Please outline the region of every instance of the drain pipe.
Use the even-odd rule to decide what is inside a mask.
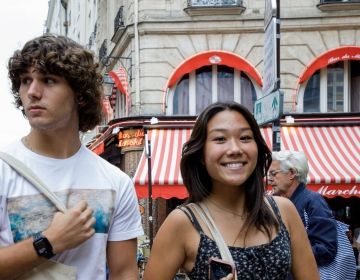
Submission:
[[[141,114],[140,95],[140,59],[139,40],[138,21],[139,11],[138,4],[138,0],[134,0],[134,25],[135,53],[135,86],[136,84],[135,91],[135,103],[138,115],[139,114]]]
[[[63,24],[65,28],[65,36],[69,35],[68,34],[68,28],[69,24],[67,16],[68,0],[61,0],[61,5],[63,6],[65,14],[65,18]]]

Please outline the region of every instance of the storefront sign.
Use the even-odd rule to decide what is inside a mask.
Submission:
[[[317,192],[318,192],[323,196],[330,198],[336,197],[337,196],[341,196],[347,198],[353,196],[355,196],[360,197],[360,186],[354,185],[350,186],[328,185],[324,185],[319,188],[317,186]]]
[[[311,189],[312,191],[320,193],[323,196],[329,198],[333,198],[338,196],[346,198],[355,197],[360,197],[360,185],[348,184],[336,184],[330,185],[332,184],[328,185],[307,185],[307,188]],[[273,195],[273,190],[271,186],[268,186],[266,190],[266,194],[269,195]]]
[[[124,148],[125,147],[136,147],[143,146],[144,142],[144,133],[143,129],[133,129],[131,130],[119,131],[118,138],[119,142],[118,147]]]
[[[309,79],[317,70],[327,66],[328,65],[339,61],[356,60],[360,60],[360,47],[356,46],[344,46],[346,47],[341,47],[326,52],[316,58],[311,64],[307,66],[304,72],[300,75],[299,82],[300,84]]]

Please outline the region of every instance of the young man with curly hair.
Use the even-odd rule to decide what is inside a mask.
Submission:
[[[76,279],[105,279],[107,265],[109,269],[110,279],[137,279],[136,252],[137,237],[143,234],[136,196],[131,179],[123,172],[86,148],[80,141],[79,134],[95,127],[101,121],[102,99],[102,80],[98,64],[94,59],[93,54],[69,38],[47,34],[31,40],[20,50],[15,51],[8,64],[12,90],[16,105],[28,120],[31,128],[30,133],[4,150],[21,161],[33,171],[64,203],[68,209],[65,213],[60,213],[41,192],[4,162],[0,162],[0,279],[12,279],[25,274],[50,259],[76,268]],[[38,248],[35,243],[41,241],[45,248]]]

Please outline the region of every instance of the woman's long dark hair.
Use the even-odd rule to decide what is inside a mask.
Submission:
[[[212,180],[207,171],[205,165],[201,162],[203,159],[203,152],[207,136],[207,126],[210,120],[218,113],[227,110],[239,112],[248,122],[253,133],[258,150],[258,155],[256,167],[251,175],[244,184],[246,210],[249,214],[244,226],[247,229],[253,225],[260,230],[265,230],[270,239],[271,233],[271,228],[275,225],[278,229],[278,223],[267,206],[264,200],[265,190],[264,178],[271,164],[272,159],[271,152],[262,136],[258,125],[252,114],[246,107],[234,102],[228,103],[214,103],[207,107],[198,117],[192,131],[190,138],[183,146],[180,167],[183,180],[189,194],[188,202],[200,202],[209,195],[212,189]]]

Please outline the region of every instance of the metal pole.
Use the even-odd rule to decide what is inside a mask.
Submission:
[[[280,151],[281,147],[281,138],[280,129],[281,131],[280,123],[280,119],[278,119],[274,121],[272,125],[273,137],[273,145],[272,150],[275,151]]]
[[[148,221],[149,233],[150,249],[152,248],[153,236],[153,222],[152,195],[152,174],[151,169],[152,171],[151,165],[152,167],[151,158],[151,141],[152,140],[148,139],[147,129],[146,128],[144,132],[145,140],[145,151],[147,156],[148,168]]]
[[[277,60],[276,62],[277,66],[276,70],[277,78],[277,89],[280,89],[280,0],[276,0],[276,41],[276,54]]]
[[[277,82],[276,89],[279,90],[280,88],[280,0],[276,0],[276,68]],[[281,132],[280,119],[281,115],[273,122],[272,126],[273,136],[273,151],[280,151],[281,149]],[[279,106],[283,106],[283,102],[279,102]]]

